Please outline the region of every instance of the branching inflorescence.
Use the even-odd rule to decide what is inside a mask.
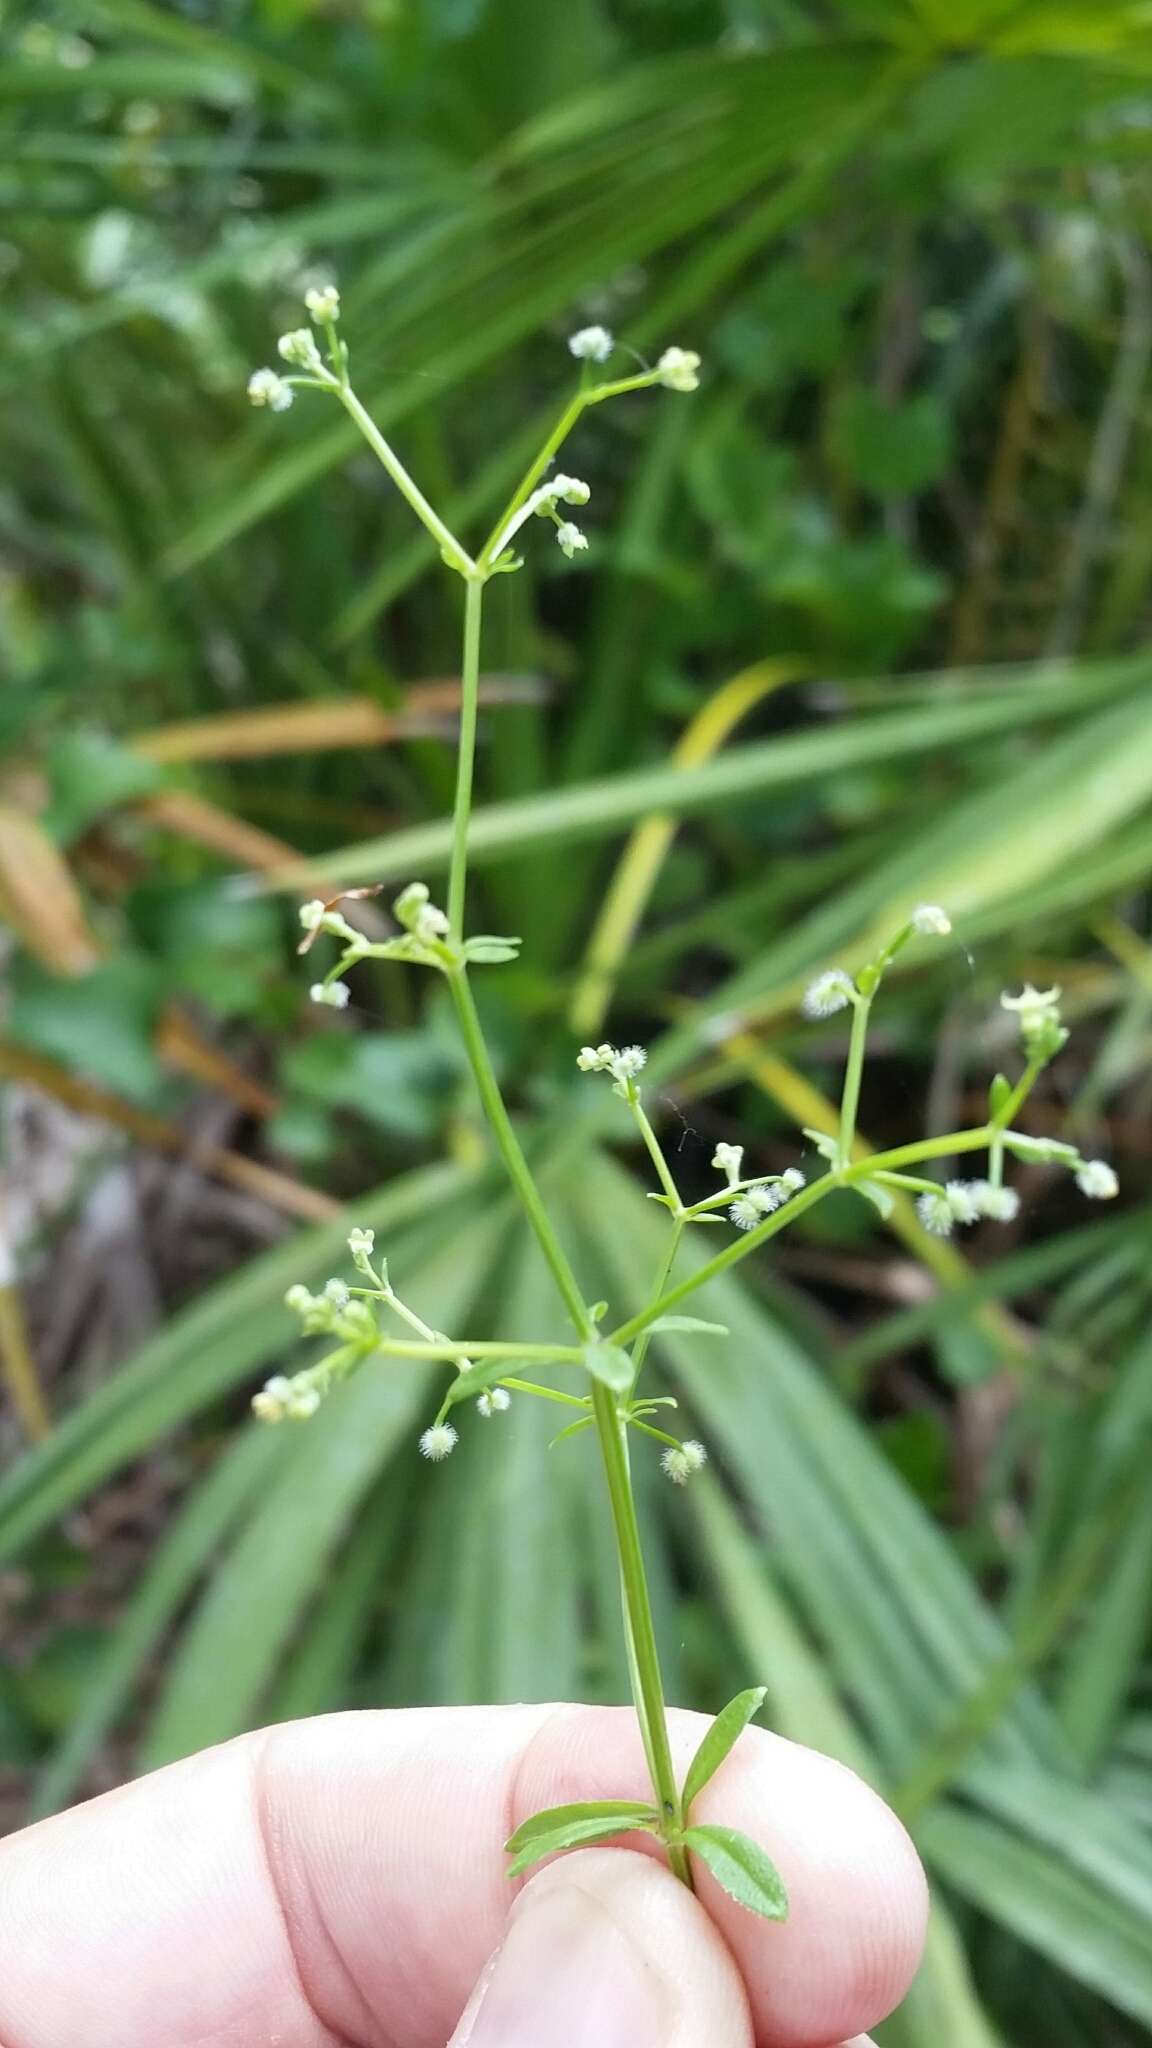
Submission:
[[[395,935],[371,942],[349,921],[342,906],[364,890],[302,906],[302,953],[324,938],[339,941],[338,958],[309,992],[316,1003],[342,1009],[350,999],[346,974],[364,959],[395,959],[445,976],[476,1086],[499,1153],[552,1274],[576,1340],[566,1345],[455,1340],[425,1323],[398,1295],[369,1230],[353,1230],[348,1249],[358,1285],[333,1277],[318,1296],[297,1285],[286,1296],[307,1334],[329,1338],[332,1348],[303,1372],[271,1378],[252,1401],[264,1421],[307,1420],[332,1389],[371,1359],[443,1364],[448,1374],[440,1409],[418,1441],[422,1456],[437,1464],[453,1453],[464,1403],[490,1422],[521,1397],[545,1399],[570,1411],[555,1440],[594,1430],[601,1454],[619,1557],[626,1637],[636,1707],[652,1781],[652,1803],[612,1801],[549,1810],[526,1822],[510,1840],[510,1875],[559,1850],[640,1829],[662,1840],[675,1873],[691,1884],[691,1851],[743,1905],[772,1919],[787,1913],[785,1890],[762,1848],[731,1830],[692,1821],[692,1805],[762,1703],[762,1687],[743,1692],[714,1720],[681,1786],[672,1766],[661,1675],[629,1468],[629,1436],[654,1439],[666,1477],[682,1486],[706,1463],[705,1446],[662,1427],[676,1400],[639,1392],[650,1343],[663,1326],[723,1338],[722,1327],[680,1314],[681,1304],[714,1277],[753,1253],[834,1190],[853,1189],[887,1216],[897,1190],[914,1197],[923,1227],[940,1236],[981,1219],[1011,1221],[1020,1199],[1004,1179],[1007,1158],[1067,1167],[1086,1196],[1107,1199],[1118,1191],[1113,1169],[1062,1141],[1023,1134],[1014,1122],[1043,1069],[1066,1043],[1057,990],[1025,989],[1000,1000],[1018,1019],[1024,1069],[1016,1081],[995,1077],[984,1123],[858,1158],[856,1121],[871,1008],[889,965],[910,942],[948,938],[951,920],[938,905],[920,904],[855,976],[835,967],[814,979],[801,1006],[812,1020],[852,1011],[837,1130],[803,1133],[824,1169],[812,1179],[797,1164],[778,1174],[745,1174],[743,1148],[722,1142],[711,1160],[722,1185],[700,1200],[685,1202],[641,1097],[645,1048],[604,1043],[580,1049],[575,1063],[584,1074],[604,1076],[628,1108],[659,1184],[650,1197],[669,1211],[669,1233],[647,1303],[614,1329],[601,1330],[605,1306],[586,1302],[509,1118],[471,992],[470,971],[516,958],[518,939],[465,933],[468,840],[479,677],[482,596],[487,582],[522,566],[515,546],[533,518],[549,522],[567,559],[588,550],[588,538],[567,513],[589,504],[589,485],[550,466],[584,411],[610,398],[659,386],[684,394],[698,388],[699,357],[670,346],[653,368],[614,378],[603,374],[617,346],[603,326],[586,327],[569,339],[581,381],[478,554],[470,555],[429,504],[352,389],[337,290],[330,285],[307,292],[310,326],[280,337],[279,354],[289,371],[257,370],[247,386],[253,404],[283,413],[299,388],[328,393],[348,412],[464,587],[461,717],[451,863],[445,908],[434,903],[424,882],[412,881],[394,901]],[[674,1266],[686,1231],[728,1222],[736,1233],[713,1257],[677,1281]],[[980,1178],[931,1180],[915,1169],[970,1153],[987,1158]],[[567,1390],[526,1377],[534,1366],[571,1370]]]

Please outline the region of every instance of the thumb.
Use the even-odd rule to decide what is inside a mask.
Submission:
[[[752,2048],[753,2033],[745,1991],[732,1956],[699,1903],[665,1866],[648,1855],[620,1849],[595,1849],[564,1855],[528,1882],[512,1906],[500,1946],[485,1967],[448,2048],[700,2048]]]

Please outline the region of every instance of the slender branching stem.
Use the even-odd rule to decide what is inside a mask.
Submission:
[[[933,1158],[982,1149],[989,1144],[994,1128],[989,1125],[919,1141],[882,1153],[874,1154],[853,1166],[832,1171],[799,1192],[755,1230],[729,1244],[697,1270],[610,1333],[609,1341],[618,1346],[629,1346],[653,1322],[712,1280],[747,1257],[838,1187],[848,1187],[886,1171]]]
[[[851,1163],[854,1142],[871,1001],[871,997],[862,995],[855,998],[848,1053],[842,1092],[837,1153],[837,1165],[842,1169]]]
[[[472,575],[475,565],[420,490],[349,384],[342,382],[333,386],[340,401],[417,517],[436,541],[446,562],[462,576]]]
[[[463,938],[467,875],[468,837],[471,813],[478,710],[482,609],[484,582],[479,573],[466,577],[461,679],[461,698],[457,772],[447,910],[451,939],[457,943]]]

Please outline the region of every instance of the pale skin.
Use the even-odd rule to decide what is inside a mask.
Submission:
[[[0,1843],[0,2048],[251,2048],[590,2048],[868,2048],[867,2031],[899,2002],[916,1968],[925,1929],[926,1889],[915,1851],[897,1820],[862,1781],[825,1757],[751,1728],[700,1798],[693,1817],[739,1827],[768,1848],[790,1891],[790,1921],[773,1926],[737,1906],[700,1870],[696,1898],[672,1876],[657,1849],[613,1846],[575,1851],[511,1886],[501,1842],[529,1814],[564,1801],[646,1796],[649,1781],[631,1712],[569,1705],[350,1713],[269,1729],[184,1761]],[[673,1712],[670,1737],[681,1772],[708,1724],[702,1716]]]

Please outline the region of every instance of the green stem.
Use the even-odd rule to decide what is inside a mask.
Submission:
[[[858,997],[855,1002],[841,1102],[838,1142],[838,1165],[841,1169],[851,1164],[871,1002],[868,997]]]
[[[384,1356],[407,1359],[456,1362],[462,1359],[504,1358],[529,1362],[579,1365],[583,1363],[583,1353],[579,1348],[496,1341],[462,1342],[435,1339],[421,1343],[382,1339],[373,1347]]]
[[[637,1708],[657,1799],[666,1825],[677,1829],[682,1823],[681,1802],[669,1743],[662,1680],[627,1455],[625,1430],[611,1392],[598,1381],[592,1381],[592,1404],[615,1530]],[[691,1888],[691,1877],[687,1854],[679,1844],[669,1843],[666,1848],[674,1873]]]
[[[461,665],[461,704],[448,902],[448,914],[451,939],[458,942],[463,938],[467,875],[468,837],[471,813],[479,688],[480,644],[484,582],[479,575],[470,575],[465,582],[464,632]]]
[[[446,562],[462,576],[473,574],[474,564],[423,494],[348,383],[338,383],[335,388],[340,401],[417,517],[437,542]]]
[[[501,513],[477,559],[477,567],[485,571],[491,568],[502,548],[507,528],[532,492],[541,481],[551,461],[570,434],[586,409],[609,398],[651,387],[660,381],[658,373],[653,371],[613,380],[603,385],[580,389],[565,406],[540,450]]]
[[[592,1406],[609,1495],[619,1555],[625,1626],[636,1707],[657,1800],[670,1825],[679,1827],[682,1816],[671,1756],[660,1667],[631,1485],[624,1428],[611,1393],[599,1380],[591,1380]],[[548,1216],[508,1114],[488,1053],[465,970],[450,977],[450,985],[467,1054],[488,1120],[508,1172],[561,1295],[582,1338],[596,1341],[595,1324]],[[668,1842],[669,1861],[677,1876],[691,1887],[690,1865],[683,1848]]]
[[[487,1119],[508,1173],[574,1325],[584,1341],[595,1341],[596,1330],[578,1283],[549,1218],[508,1113],[488,1051],[466,971],[461,970],[447,977],[466,1051]]]
[[[663,1190],[672,1205],[672,1213],[678,1216],[682,1206],[679,1191],[655,1132],[645,1110],[634,1082],[630,1080],[626,1083],[627,1091],[627,1100],[659,1179]]]
[[[673,1226],[668,1245],[661,1262],[652,1292],[653,1298],[659,1298],[668,1284],[684,1227],[684,1219],[678,1215],[673,1219]],[[652,1337],[652,1330],[648,1328],[641,1332],[633,1352],[633,1375],[629,1391],[629,1399],[634,1395]]]

